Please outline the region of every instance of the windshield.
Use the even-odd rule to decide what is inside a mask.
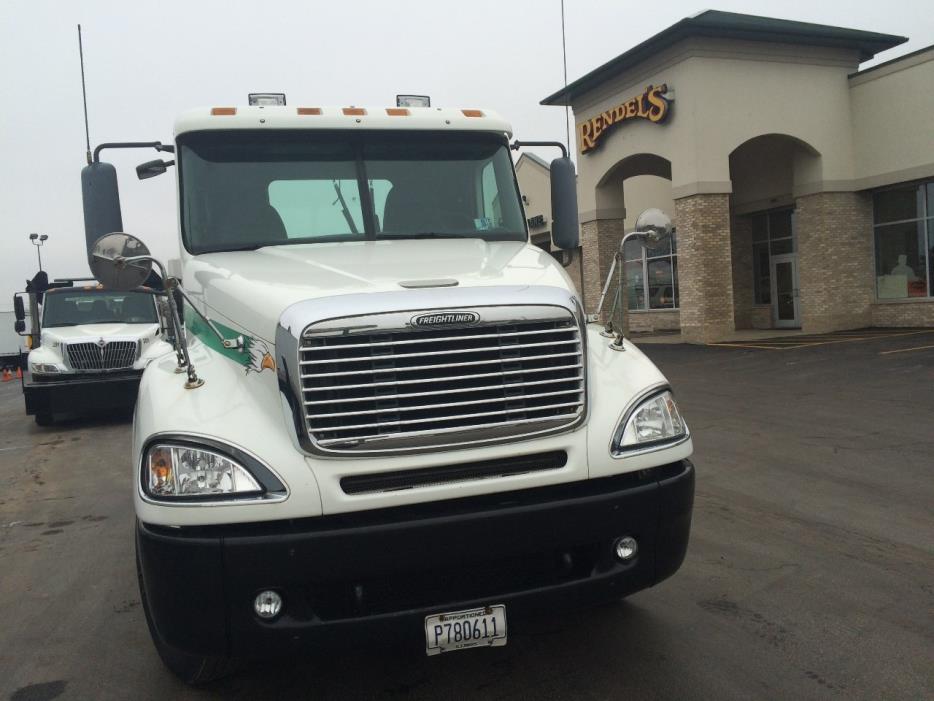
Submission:
[[[182,228],[186,248],[193,253],[257,248],[261,246],[322,241],[433,237],[482,238],[488,240],[525,240],[527,235],[510,155],[504,139],[492,134],[417,132],[349,132],[294,130],[273,132],[247,130],[188,133],[179,138]]]
[[[122,292],[87,290],[46,293],[43,306],[43,327],[54,327],[104,323],[158,323],[152,294],[140,292]]]

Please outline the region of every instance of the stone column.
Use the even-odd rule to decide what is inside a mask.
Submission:
[[[723,340],[735,332],[734,315],[729,194],[698,194],[675,200],[675,222],[677,230],[681,333],[684,340],[691,343],[709,343]]]
[[[583,277],[582,292],[584,299],[585,311],[589,314],[595,311],[614,256],[624,235],[624,218],[609,218],[593,220],[585,223],[581,226],[582,249],[582,273]],[[611,284],[601,317],[606,319],[613,302],[613,298],[616,288],[615,279]],[[621,315],[624,333],[628,335],[628,316],[623,299],[621,303],[623,307]]]
[[[872,304],[874,297],[872,206],[869,194],[854,192],[823,192],[796,198],[796,228],[798,251],[799,300],[803,331],[807,333],[824,333],[837,330],[861,328],[872,326]]]

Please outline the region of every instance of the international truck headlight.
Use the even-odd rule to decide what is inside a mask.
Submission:
[[[664,391],[645,400],[631,412],[617,430],[613,443],[614,453],[662,445],[682,441],[687,435],[687,427],[680,414],[670,391]]]
[[[49,363],[36,363],[31,366],[31,372],[34,374],[50,374],[59,373],[60,369],[57,365]]]
[[[264,494],[264,489],[253,475],[242,465],[228,457],[208,449],[162,444],[155,444],[150,447],[144,460],[143,486],[148,494],[156,499],[191,498],[212,498],[258,496]]]

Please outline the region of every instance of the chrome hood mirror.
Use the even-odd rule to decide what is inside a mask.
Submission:
[[[662,210],[655,208],[650,208],[642,212],[637,219],[636,223],[635,230],[643,235],[648,245],[654,246],[670,238],[674,229],[670,218]]]
[[[148,248],[141,240],[127,233],[117,232],[102,236],[96,241],[91,251],[90,264],[92,275],[106,288],[121,291],[131,291],[141,286],[151,274],[153,263]]]

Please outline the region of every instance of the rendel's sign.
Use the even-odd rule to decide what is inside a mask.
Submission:
[[[634,119],[646,119],[653,123],[663,123],[670,112],[670,101],[664,96],[668,89],[666,83],[659,86],[649,85],[641,95],[633,98],[584,122],[579,125],[580,151],[583,154],[595,148],[602,137],[610,128],[624,121]]]

